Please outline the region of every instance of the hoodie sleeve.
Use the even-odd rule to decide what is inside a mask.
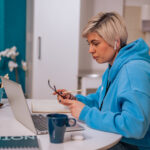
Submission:
[[[136,138],[138,139],[144,137],[145,134],[149,126],[150,120],[149,113],[150,115],[149,105],[150,107],[150,97],[140,92],[135,91],[133,92],[128,91],[123,93],[118,97],[118,101],[122,101],[122,110],[123,111],[114,113],[110,111],[106,111],[104,112],[100,111],[96,108],[95,107],[91,108],[87,106],[84,107],[80,114],[79,119],[79,120],[83,121],[89,126],[92,128],[99,130],[120,134],[128,138]]]
[[[78,100],[79,101],[83,103],[89,107],[97,107],[98,109],[99,105],[99,101],[98,103],[99,98],[99,94],[100,92],[101,86],[97,89],[96,93],[90,94],[86,96],[80,95],[81,94],[76,95],[76,97]]]

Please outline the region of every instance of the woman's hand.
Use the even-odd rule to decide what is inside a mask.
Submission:
[[[57,92],[61,94],[62,95],[64,94],[62,93],[68,90],[63,89],[57,89]],[[55,93],[54,91],[53,95],[57,95],[56,91]]]
[[[73,95],[69,93],[67,93],[67,90],[63,89],[58,89],[57,92],[61,95],[63,96],[61,97],[65,99],[76,100],[76,97]],[[53,95],[57,95],[57,99],[60,100],[58,98],[58,94],[55,92],[54,91]]]
[[[79,116],[82,110],[85,105],[86,104],[84,104],[81,102],[76,100],[64,99],[60,96],[58,96],[58,98],[60,101],[59,102],[64,105],[68,107],[69,107],[71,113],[73,117],[76,117],[74,118],[79,119]]]

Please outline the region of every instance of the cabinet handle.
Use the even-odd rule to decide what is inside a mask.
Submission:
[[[41,60],[41,45],[42,39],[39,35],[38,40],[38,59]]]

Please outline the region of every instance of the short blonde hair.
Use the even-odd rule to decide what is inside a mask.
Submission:
[[[120,39],[120,47],[122,47],[126,45],[127,41],[128,35],[125,23],[123,19],[118,13],[114,12],[109,12],[105,13],[101,12],[95,16],[90,19],[87,25],[84,29],[82,33],[83,38],[84,37],[87,37],[88,34],[92,32],[94,32],[98,33],[98,35],[102,37],[107,43],[113,47],[116,40]]]

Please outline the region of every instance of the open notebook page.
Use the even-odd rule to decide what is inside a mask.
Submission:
[[[31,108],[33,113],[68,113],[71,111],[68,109],[69,108],[61,104],[56,100],[49,100],[51,99],[47,100],[43,99],[44,100],[32,100],[31,104]]]

